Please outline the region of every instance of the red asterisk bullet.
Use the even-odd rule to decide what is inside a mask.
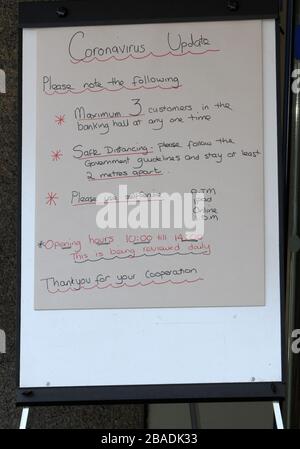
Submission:
[[[57,151],[52,151],[51,153],[52,161],[56,161],[60,160],[63,155],[63,153],[59,150],[55,150]]]
[[[49,193],[48,194],[46,198],[46,204],[50,206],[53,204],[56,206],[56,200],[58,200],[59,199],[56,193],[51,192]]]
[[[65,115],[58,115],[56,116],[55,117],[55,122],[58,123],[56,124],[60,126],[64,124],[65,122]]]

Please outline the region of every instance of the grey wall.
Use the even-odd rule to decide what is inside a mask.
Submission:
[[[15,408],[16,362],[16,308],[17,288],[16,265],[16,234],[18,213],[17,198],[18,165],[17,158],[18,151],[17,142],[17,122],[18,118],[17,103],[17,64],[18,60],[17,41],[17,0],[0,0],[0,69],[5,69],[7,80],[7,94],[0,94],[0,328],[6,332],[7,347],[6,354],[0,354],[0,428],[16,428],[19,423],[21,409]],[[144,406],[104,406],[35,408],[30,411],[29,428],[117,428],[143,428]]]

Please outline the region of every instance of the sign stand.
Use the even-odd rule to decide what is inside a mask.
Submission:
[[[197,403],[190,403],[189,406],[190,410],[191,422],[191,429],[196,430],[201,428],[200,423],[200,418]],[[273,403],[273,409],[275,421],[275,425],[277,430],[283,430],[284,426],[281,412],[280,403],[277,401]],[[19,430],[27,430],[27,425],[29,413],[29,408],[23,408],[22,411],[20,423]]]
[[[19,430],[25,430],[27,428],[27,424],[29,412],[29,408],[23,408],[22,411],[20,423]]]
[[[277,401],[275,402],[273,402],[273,409],[275,420],[276,428],[279,430],[283,430],[284,428],[284,427],[281,410],[280,405],[281,404]]]
[[[18,345],[19,357],[17,403],[24,407],[36,405],[80,403],[102,403],[111,401],[121,403],[140,402],[144,403],[159,402],[191,402],[190,409],[192,428],[199,428],[200,422],[196,403],[207,400],[216,402],[226,400],[230,401],[239,400],[275,401],[282,400],[285,394],[284,364],[282,352],[284,329],[281,305],[285,290],[284,285],[285,268],[284,263],[285,254],[284,223],[284,174],[281,169],[284,165],[285,150],[281,148],[281,139],[273,132],[277,127],[280,115],[277,91],[278,39],[279,22],[278,17],[278,2],[274,0],[267,0],[262,4],[257,0],[248,4],[242,4],[234,10],[224,0],[213,0],[209,3],[197,4],[190,2],[184,11],[177,9],[170,11],[169,5],[163,6],[154,16],[150,10],[139,10],[137,2],[133,2],[126,12],[115,14],[115,6],[108,6],[104,11],[102,5],[92,11],[86,7],[86,2],[68,2],[68,9],[64,7],[62,2],[39,2],[20,4],[20,74],[22,78],[19,95],[20,108],[23,112],[20,122],[20,162],[22,158],[22,178],[20,175],[20,225],[19,248],[20,293],[18,315],[19,324]],[[53,176],[43,180],[43,173],[49,172],[48,168],[60,167],[60,182],[58,190],[61,200],[68,197],[73,186],[66,183],[62,173],[71,171],[67,169],[69,163],[77,164],[83,186],[92,189],[91,180],[100,182],[103,178],[86,173],[85,165],[73,160],[79,159],[66,151],[77,142],[79,130],[83,130],[81,120],[90,119],[77,114],[75,99],[71,93],[84,94],[84,100],[91,111],[94,106],[92,93],[96,95],[97,89],[85,94],[85,90],[78,90],[81,85],[70,88],[71,84],[67,84],[66,97],[51,96],[58,92],[46,89],[45,82],[54,73],[57,78],[65,76],[59,63],[55,46],[52,41],[53,35],[59,43],[63,42],[63,59],[71,80],[76,63],[79,83],[85,88],[87,77],[92,79],[100,63],[106,62],[116,55],[111,55],[108,60],[91,58],[89,45],[100,52],[99,41],[106,36],[107,42],[103,44],[109,53],[118,48],[128,54],[125,58],[143,59],[139,56],[135,56],[132,52],[138,53],[137,48],[147,48],[147,55],[142,56],[145,61],[139,63],[145,72],[152,71],[152,65],[147,62],[148,57],[168,58],[173,61],[174,73],[180,70],[171,56],[185,56],[191,60],[192,52],[183,53],[170,44],[170,33],[174,31],[175,38],[188,40],[195,28],[194,34],[202,37],[197,40],[199,46],[204,35],[211,36],[206,45],[216,44],[210,49],[192,55],[197,66],[207,57],[207,69],[216,74],[215,67],[228,57],[233,58],[238,64],[250,48],[253,60],[248,57],[247,62],[254,71],[254,78],[247,73],[250,85],[257,77],[257,85],[253,86],[257,93],[255,112],[264,113],[264,121],[258,121],[256,128],[262,131],[260,123],[264,123],[264,140],[260,142],[264,149],[264,171],[262,171],[262,163],[256,167],[257,160],[247,159],[257,180],[257,189],[253,194],[255,199],[259,198],[261,222],[257,222],[258,236],[263,241],[262,223],[266,226],[266,257],[262,258],[261,249],[265,246],[257,240],[255,248],[260,255],[261,267],[253,266],[253,273],[258,273],[260,280],[260,302],[249,310],[238,303],[240,295],[235,295],[235,307],[221,307],[219,303],[213,308],[205,307],[200,309],[194,290],[190,286],[191,296],[195,299],[197,307],[184,307],[184,315],[172,304],[162,309],[156,317],[155,306],[161,306],[162,293],[155,297],[158,303],[154,303],[149,295],[149,303],[143,303],[147,312],[142,314],[138,311],[124,312],[119,302],[114,304],[115,312],[92,311],[93,307],[83,312],[80,306],[77,311],[72,311],[72,319],[63,319],[64,314],[71,315],[67,312],[69,305],[64,308],[60,300],[49,300],[50,295],[63,292],[51,290],[51,277],[47,279],[49,264],[44,265],[42,270],[38,264],[32,264],[33,254],[37,254],[39,259],[46,260],[44,248],[44,235],[48,238],[41,221],[46,219],[49,210],[55,217],[64,210],[63,203],[55,209],[57,197],[52,185]],[[224,85],[219,95],[231,92],[232,97],[244,115],[238,114],[243,117],[250,112],[245,100],[236,95],[241,78],[240,73],[228,65],[226,79],[231,89]],[[192,71],[184,70],[188,65],[182,64],[182,76],[186,81],[187,90],[182,89],[181,97],[176,97],[177,102],[190,108],[189,103],[196,100],[190,99],[191,87],[187,85],[193,81],[197,92],[198,87]],[[124,26],[128,37],[128,42],[140,42],[140,35],[145,42],[135,47],[131,44],[124,47],[113,46],[115,37],[111,28]],[[225,188],[229,191],[242,180],[238,167],[250,156],[241,150],[240,161],[226,164],[228,179],[232,183],[232,173],[236,172],[238,176],[233,184]],[[131,83],[129,73],[123,67],[129,67],[129,63],[120,63],[123,57],[118,63],[108,62],[108,66],[112,65],[111,73],[124,76],[128,83],[127,90],[136,90],[135,81]],[[35,144],[39,125],[43,134],[44,128],[48,130],[48,125],[50,130],[55,130],[55,137],[47,130],[48,154],[39,151],[40,144]],[[83,364],[78,365],[78,356],[72,336],[77,338],[83,348],[87,344],[92,344]],[[157,361],[156,347],[162,340],[166,345],[160,349],[160,357],[163,362],[163,367],[157,367],[157,377],[153,385],[153,375],[147,368]],[[107,338],[112,349],[107,348],[103,360],[94,357],[94,351],[98,350],[98,342]],[[174,173],[185,174],[186,178],[182,180],[182,189],[191,182],[185,165],[180,172],[177,164],[174,168],[173,178],[177,183]],[[274,402],[273,407],[277,428],[283,428],[279,402]],[[207,96],[207,101],[213,108],[228,107],[213,96]],[[229,291],[234,284],[231,277],[226,278],[222,270],[222,258],[220,258],[220,272],[230,287],[226,290],[231,301],[233,297]],[[193,347],[186,351],[195,322],[197,326],[197,338]],[[236,236],[242,237],[242,227],[228,218],[228,222],[236,226],[236,234],[232,230],[232,241],[236,242]],[[150,141],[157,145],[152,133],[161,129],[149,129],[148,125],[153,119],[149,116],[145,125]],[[241,148],[244,142],[252,148],[254,144],[248,134],[249,130],[240,136]],[[61,143],[64,144],[66,158],[58,163],[59,159],[62,155],[59,150],[53,153],[52,148]],[[23,408],[20,429],[26,429],[29,408]],[[110,338],[116,322],[124,337],[120,339]],[[174,371],[173,366],[178,366],[177,359],[180,360],[180,353],[190,361],[182,365],[180,369]],[[234,36],[239,36],[242,29],[245,42],[236,46],[229,42],[235,42]],[[32,298],[46,298],[48,302],[33,307]],[[205,172],[205,178],[219,181],[214,168],[210,168],[212,176]],[[148,102],[161,101],[159,96],[151,96],[142,91]],[[216,120],[214,129],[208,128],[207,133],[215,132],[217,138],[221,130]],[[134,163],[134,153],[129,171],[135,175],[124,176],[133,178],[137,176]],[[61,248],[65,250],[59,257],[69,262],[67,251],[73,248],[66,246]],[[256,348],[267,332],[268,337],[264,342],[258,358]],[[146,264],[139,268],[138,274],[142,280],[148,271],[141,272],[147,268]],[[38,203],[40,212],[38,216],[41,226],[37,228],[35,212]],[[112,373],[102,369],[106,356]],[[49,355],[46,350],[53,338],[53,332],[56,339]],[[152,42],[152,28],[162,37]],[[128,304],[128,310],[140,308],[140,302],[133,304]],[[96,284],[92,286],[98,288],[99,279],[96,271],[92,271]],[[111,306],[111,297],[104,294],[108,304],[100,303],[104,307]],[[215,292],[216,300],[223,299],[222,292],[218,285],[219,292]],[[138,341],[140,351],[132,351],[130,347]],[[88,269],[79,265],[76,269],[80,275]],[[262,289],[264,279],[262,279],[263,267],[266,271],[266,286]],[[125,102],[124,112],[116,112],[123,118],[129,107]],[[125,364],[128,369],[126,375],[118,368]],[[92,371],[95,377],[87,381],[85,377]],[[162,88],[154,79],[152,89]],[[33,291],[35,284],[40,287],[42,294]],[[116,357],[112,360],[110,356],[112,352],[120,354],[120,358]],[[56,253],[47,252],[47,257],[51,257],[52,263]],[[73,283],[73,279],[66,282],[62,280],[63,287]],[[240,204],[247,209],[247,202],[240,198]],[[52,360],[59,361],[59,366],[52,368]],[[93,324],[91,332],[84,332],[85,327],[90,328],[92,320]],[[82,227],[78,231],[79,238],[86,239],[86,235],[80,234]],[[141,351],[147,355],[141,365]],[[69,370],[76,373],[70,382]],[[247,173],[247,182],[253,184],[251,176]],[[116,287],[115,284],[105,284],[104,288]],[[72,140],[68,139],[70,135],[68,129],[73,129]],[[127,136],[137,141],[136,133]],[[250,191],[245,184],[245,199]],[[245,351],[241,340],[241,334],[248,351]],[[177,84],[166,87],[170,89],[178,89]],[[36,113],[41,104],[43,115]],[[70,213],[77,214],[78,208],[72,208]],[[37,195],[36,186],[40,186],[41,195]],[[198,154],[192,154],[187,157],[201,158]],[[101,111],[98,119],[103,119],[102,114],[111,114]],[[191,42],[185,45],[195,46],[194,37]],[[68,105],[60,100],[70,98]],[[219,48],[218,42],[223,42],[222,52]],[[256,58],[258,49],[263,57]],[[186,120],[194,120],[193,115],[186,117]],[[110,78],[105,78],[104,83],[111,83]],[[126,360],[134,356],[129,366]],[[201,55],[201,60],[193,57],[197,54]],[[175,139],[173,129],[169,137]],[[207,332],[215,337],[207,339]],[[244,284],[240,282],[238,287],[244,289]],[[176,315],[183,316],[178,323]],[[209,93],[215,95],[213,89],[208,89]],[[210,279],[214,281],[216,275],[213,273]],[[249,34],[243,33],[246,25]],[[195,360],[194,354],[196,350],[199,355]],[[187,128],[188,138],[190,138],[190,128]],[[237,254],[240,250],[239,246],[235,245]],[[83,331],[78,333],[78,323]],[[164,184],[158,184],[157,184],[162,191]],[[252,261],[256,261],[254,249]],[[88,125],[86,131],[94,130]],[[72,307],[81,305],[72,302]],[[142,256],[146,255],[146,250],[142,250]],[[169,341],[172,341],[172,352],[170,348]],[[148,114],[154,108],[148,107]],[[209,294],[201,296],[210,299]],[[118,324],[124,325],[125,332]],[[104,89],[111,91],[110,85]],[[70,118],[65,122],[65,114]],[[35,234],[35,229],[38,229],[40,234]],[[193,282],[203,280],[193,278]],[[118,301],[122,297],[115,294]],[[81,56],[82,50],[84,58],[76,59]],[[89,219],[94,217],[90,211]],[[33,365],[32,360],[40,362]],[[74,53],[75,44],[78,53]],[[112,176],[110,180],[121,176]],[[249,244],[245,249],[245,254],[249,248]],[[87,262],[99,262],[92,259]],[[180,293],[178,289],[178,297],[181,301]],[[47,310],[51,304],[51,313]],[[122,318],[126,315],[126,324]],[[38,101],[31,101],[36,96]],[[262,187],[265,180],[264,194]],[[232,266],[229,273],[234,273]],[[203,342],[200,349],[198,342]],[[59,355],[54,351],[59,348]],[[239,132],[233,128],[232,133]],[[106,24],[111,26],[102,29]],[[120,138],[117,132],[115,139]],[[262,211],[265,204],[265,215]],[[274,153],[278,147],[278,155]],[[227,152],[226,157],[233,154]],[[91,38],[91,44],[86,39]],[[84,61],[88,64],[78,64]],[[140,138],[145,138],[142,132]],[[40,271],[35,271],[36,265]],[[182,282],[190,281],[184,278]],[[180,302],[179,306],[187,304]],[[88,341],[82,341],[83,336]],[[203,365],[208,370],[202,370]],[[169,273],[177,274],[174,270]],[[128,98],[122,94],[121,98]],[[204,109],[210,105],[203,105]],[[137,117],[130,113],[130,117]],[[106,119],[113,120],[113,116]],[[265,295],[265,302],[261,301]],[[218,371],[215,367],[222,367]],[[97,372],[101,372],[100,379]],[[140,300],[137,294],[136,301]],[[132,76],[136,78],[135,71]],[[53,277],[55,286],[57,282]],[[135,370],[136,365],[140,371]],[[183,12],[188,11],[188,16]],[[146,32],[140,27],[145,27]],[[32,117],[37,117],[33,122]],[[198,132],[196,127],[193,132]],[[95,294],[92,299],[97,299]],[[171,294],[167,298],[173,298]],[[111,122],[117,124],[121,122]],[[101,142],[105,142],[104,137]],[[87,220],[87,215],[83,215]]]
[[[194,429],[200,429],[201,427],[201,423],[199,414],[199,410],[197,404],[198,403],[190,403],[189,405],[191,424],[191,428]]]

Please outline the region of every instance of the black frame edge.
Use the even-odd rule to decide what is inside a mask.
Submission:
[[[280,301],[281,323],[281,344],[282,366],[282,381],[286,382],[286,362],[287,356],[285,346],[286,337],[285,334],[285,310],[286,288],[287,251],[287,217],[286,213],[287,209],[286,171],[286,160],[287,156],[286,149],[284,145],[284,134],[282,130],[284,108],[282,106],[283,102],[286,97],[285,85],[281,82],[280,65],[280,20],[276,19],[276,56],[277,60],[276,77],[277,103],[277,144],[278,148],[277,152],[278,158],[277,164],[278,170],[278,208],[279,244],[279,261],[280,283]]]
[[[20,388],[20,359],[21,307],[21,218],[22,154],[22,28],[54,26],[73,26],[78,24],[73,22],[66,23],[57,18],[55,20],[60,24],[45,22],[41,23],[36,20],[30,24],[24,22],[24,11],[32,13],[35,7],[67,5],[63,2],[30,2],[20,4],[19,41],[18,114],[19,180],[18,192],[20,213],[18,223],[18,290],[17,313],[17,385],[16,406],[23,406],[95,404],[126,403],[135,403],[192,402],[256,401],[265,401],[284,400],[285,394],[284,358],[283,356],[283,382],[209,384],[147,385],[71,387]],[[282,172],[279,165],[279,204],[280,238],[282,238],[284,218],[283,214],[284,196]],[[106,21],[107,24],[144,23],[187,21],[200,20],[195,17],[182,19],[179,16],[177,20],[173,18],[169,20],[153,19],[133,21]],[[279,54],[279,46],[278,37],[279,33],[278,8],[267,16],[258,16],[248,17],[235,16],[236,20],[246,19],[271,18],[277,18],[277,58]],[[278,165],[284,156],[284,150],[281,139],[281,133],[278,137]],[[284,290],[285,281],[284,262],[282,256],[280,261],[281,267],[281,290]],[[86,6],[87,2],[81,1],[77,2],[67,2],[68,7],[74,4]],[[285,249],[285,243],[281,240],[280,249],[281,257]],[[94,14],[89,25],[104,23],[101,21],[95,21]],[[278,116],[280,119],[280,96],[277,94],[278,110]],[[212,20],[233,20],[232,17],[228,18],[216,17]],[[279,93],[279,76],[277,72],[277,89]],[[278,0],[268,0],[269,4],[275,4]],[[213,19],[207,17],[200,21],[211,20]],[[283,309],[283,300],[284,296],[281,296],[281,304]],[[284,337],[284,325],[281,331]],[[261,4],[263,2],[253,2]]]
[[[80,26],[86,25],[144,23],[165,22],[222,20],[243,20],[277,18],[279,14],[279,0],[239,0],[239,6],[237,10],[229,9],[227,0],[213,0],[198,2],[191,0],[185,1],[184,5],[167,0],[160,3],[159,8],[136,0],[132,0],[125,8],[123,2],[118,4],[110,2],[106,3],[86,1],[77,1],[33,2],[19,3],[19,21],[20,27]],[[67,13],[65,17],[59,17],[56,12],[58,8],[67,8]]]
[[[16,355],[17,359],[16,368],[16,377],[17,385],[20,386],[20,366],[21,344],[21,253],[22,243],[21,239],[22,219],[22,145],[22,96],[23,88],[22,90],[23,74],[23,34],[21,29],[19,29],[18,34],[18,94],[17,98],[18,116],[17,122],[18,134],[18,177],[17,192],[18,198],[17,202],[18,204],[17,231],[17,291],[16,314]]]
[[[291,109],[292,105],[291,98],[292,98],[291,91],[291,74],[293,66],[294,41],[293,30],[294,0],[287,0],[286,32],[285,62],[285,74],[284,72],[285,80],[284,86],[285,94],[283,108],[283,144],[287,155],[286,160],[286,190],[288,193],[289,181],[289,174],[290,156],[289,152],[290,132]]]
[[[229,384],[204,384],[152,385],[139,385],[92,387],[64,387],[24,388],[18,389],[17,394],[17,406],[64,405],[95,404],[131,403],[200,402],[253,401],[269,401],[282,400],[285,395],[285,387],[283,383],[279,382],[273,383],[251,383]]]

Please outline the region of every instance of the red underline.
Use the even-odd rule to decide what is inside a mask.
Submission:
[[[131,175],[133,176],[124,176],[116,177],[104,178],[98,179],[92,178],[94,179],[89,179],[89,181],[103,181],[119,179],[136,178],[144,177],[149,176],[162,176],[162,174],[149,174],[145,175],[141,175],[137,176]]]
[[[152,154],[154,152],[152,151],[148,151],[147,153],[143,152],[130,153],[124,154],[116,154],[98,155],[89,157],[85,157],[77,158],[74,157],[74,159],[81,160],[93,159],[97,158],[108,157],[116,157],[116,158],[121,156],[138,155],[144,155],[144,156],[148,154]]]
[[[73,204],[72,205],[73,207],[87,205],[96,205],[96,202],[81,202],[83,203]]]
[[[119,200],[107,201],[103,203],[91,202],[84,202],[76,204],[72,204],[73,207],[77,206],[86,205],[103,205],[117,203],[125,203],[129,204],[134,201],[137,202],[161,202],[164,200],[162,199],[144,199],[146,200],[138,199],[131,199],[129,200]]]
[[[83,121],[100,120],[106,120],[122,118],[137,118],[143,116],[145,116],[145,114],[140,114],[138,115],[129,115],[110,117],[98,117],[92,118],[76,119],[79,121]]]
[[[188,55],[202,55],[206,54],[210,52],[218,52],[221,50],[217,49],[207,49],[207,50],[200,52],[194,52],[188,51],[184,53],[175,53],[172,51],[166,52],[168,53],[158,54],[153,53],[155,52],[150,52],[146,55],[145,55],[138,57],[130,53],[130,54],[125,57],[118,58],[114,55],[109,56],[108,58],[102,59],[95,57],[89,60],[86,60],[86,58],[79,60],[75,59],[71,57],[70,61],[74,64],[82,63],[90,63],[96,60],[99,62],[106,62],[113,59],[116,61],[122,61],[126,60],[131,57],[132,58],[136,60],[144,59],[150,57],[148,56],[152,56],[156,58],[161,58],[171,55],[169,56],[174,56],[178,57]]]

